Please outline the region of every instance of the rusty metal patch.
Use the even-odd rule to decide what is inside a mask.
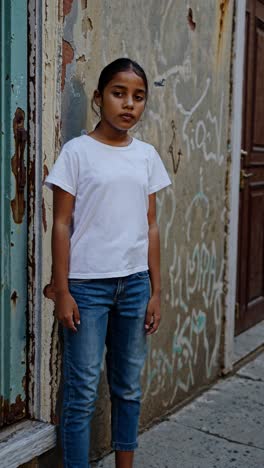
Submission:
[[[16,290],[14,290],[11,296],[11,301],[14,306],[16,306],[16,305],[18,298],[18,294]]]
[[[22,399],[20,394],[18,395],[17,395],[15,403],[10,404],[9,400],[4,399],[1,395],[0,400],[0,426],[4,425],[5,424],[10,424],[23,418],[26,416],[26,402]]]
[[[228,9],[229,4],[229,0],[222,0],[220,4],[219,11],[220,9],[219,25],[218,44],[218,55],[221,47],[221,46],[223,34],[225,23],[226,14]]]
[[[15,198],[11,201],[11,205],[13,216],[14,222],[18,224],[22,224],[26,204],[24,196],[24,190],[26,183],[26,168],[24,162],[24,153],[27,140],[27,132],[24,127],[25,119],[25,113],[19,106],[16,110],[15,115],[13,121],[13,129],[15,144],[15,153],[12,158],[11,163],[12,171],[15,177],[16,184],[15,193]]]

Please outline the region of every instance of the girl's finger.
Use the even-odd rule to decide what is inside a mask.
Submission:
[[[159,326],[160,320],[160,318],[156,317],[154,316],[156,315],[153,315],[153,319],[152,323],[151,323],[148,331],[147,334],[148,335],[152,334],[156,332]]]
[[[67,328],[71,329],[72,331],[77,332],[77,328],[75,326],[72,318],[65,318],[62,320],[63,326],[65,326]]]
[[[147,312],[145,319],[145,329],[149,329],[152,321],[153,321],[152,316],[153,318],[153,312],[150,311],[152,310],[148,311]]]
[[[76,305],[73,310],[73,314],[74,322],[78,325],[80,325],[80,316],[79,311],[77,305]]]

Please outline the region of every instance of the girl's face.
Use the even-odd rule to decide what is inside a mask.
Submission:
[[[102,97],[98,92],[95,96],[95,101],[101,108],[101,121],[105,122],[113,128],[123,131],[127,131],[137,123],[143,113],[146,103],[146,90],[143,79],[131,70],[130,70],[117,73],[104,89]]]

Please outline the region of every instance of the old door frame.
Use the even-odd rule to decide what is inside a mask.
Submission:
[[[26,247],[27,231],[27,179],[26,175],[27,161],[27,117],[28,113],[27,94],[27,0],[11,2],[1,0],[0,7],[1,60],[0,99],[1,129],[0,156],[1,176],[1,224],[0,228],[1,244],[1,303],[0,336],[1,347],[0,358],[0,391],[1,395],[0,412],[0,426],[13,423],[26,417],[27,410],[26,343],[27,275],[27,251]]]
[[[42,391],[41,390],[41,367],[42,337],[41,331],[42,325],[42,293],[41,288],[42,250],[42,130],[42,55],[43,51],[42,40],[43,6],[41,0],[30,0],[28,3],[28,22],[30,51],[29,54],[29,120],[28,124],[29,142],[29,166],[28,175],[29,187],[28,210],[29,215],[28,230],[28,318],[29,341],[28,354],[29,378],[29,413],[31,418],[41,420]]]
[[[229,204],[230,208],[229,219],[229,232],[227,244],[228,251],[227,274],[227,278],[228,290],[225,301],[225,307],[226,313],[224,331],[224,359],[223,372],[227,373],[232,370],[233,365],[234,343],[235,319],[236,290],[237,282],[237,266],[238,244],[239,212],[239,192],[240,170],[241,145],[242,123],[243,94],[244,62],[245,34],[246,6],[246,0],[236,0],[235,5],[235,35],[233,73],[232,123],[232,128],[231,133],[232,137],[231,144],[232,160],[230,174],[230,183]]]
[[[47,147],[47,132],[53,131],[53,104],[49,107],[47,103],[47,91],[46,78],[48,72],[54,84],[57,98],[55,105],[60,107],[61,71],[61,39],[62,25],[59,20],[63,18],[63,3],[59,1],[54,2],[48,1],[44,3],[40,0],[28,0],[29,55],[29,120],[28,124],[29,132],[29,204],[28,243],[28,320],[29,342],[28,356],[29,378],[28,390],[29,396],[28,409],[30,417],[41,421],[53,421],[53,407],[47,404],[47,399],[54,404],[56,387],[49,383],[43,376],[47,376],[49,367],[51,363],[51,350],[47,345],[47,333],[52,333],[49,321],[48,314],[44,315],[47,310],[43,294],[43,281],[49,281],[45,277],[45,234],[46,230],[45,203],[43,192],[43,181],[47,168],[45,164]],[[56,117],[60,120],[60,108],[56,108]],[[51,72],[49,65],[51,60],[55,62]],[[56,152],[55,144],[48,149]],[[47,113],[51,118],[47,126]],[[58,140],[57,132],[54,132],[54,139]],[[52,305],[50,304],[50,313],[52,313]],[[48,157],[52,158],[50,152]]]
[[[39,0],[30,0],[25,2],[27,14],[27,24],[28,52],[26,56],[22,54],[20,44],[18,46],[20,53],[18,62],[22,60],[26,66],[27,74],[23,73],[24,79],[13,83],[16,94],[21,98],[21,93],[27,91],[26,104],[27,102],[28,144],[27,189],[28,195],[26,208],[28,219],[28,256],[27,260],[28,282],[28,309],[27,319],[28,345],[26,350],[28,359],[27,399],[28,407],[27,416],[31,419],[24,419],[1,430],[2,438],[0,453],[0,465],[5,466],[8,459],[8,466],[18,466],[53,448],[56,443],[56,427],[46,422],[40,422],[42,409],[45,405],[41,383],[41,373],[43,340],[41,330],[42,326],[41,299],[41,278],[42,256],[41,248],[42,238],[41,220],[42,194],[42,157],[41,146],[42,125],[41,121],[42,113],[42,57],[43,53],[42,40],[42,25],[45,12],[43,2]],[[20,1],[12,2],[12,8],[16,8],[15,13],[19,14]],[[17,260],[16,268],[22,268]],[[4,94],[8,97],[9,90]],[[6,154],[11,155],[11,149]],[[16,99],[15,92],[12,99]],[[21,321],[17,320],[19,327]],[[18,302],[20,298],[18,294]]]

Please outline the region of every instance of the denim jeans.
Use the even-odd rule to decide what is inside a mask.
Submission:
[[[64,468],[88,468],[89,463],[90,423],[94,412],[101,367],[105,343],[107,350],[106,356],[107,374],[111,400],[111,414],[112,446],[114,450],[134,450],[137,446],[138,423],[140,411],[141,383],[141,373],[146,355],[146,333],[144,327],[147,306],[150,296],[150,286],[148,270],[120,278],[81,280],[69,280],[69,289],[78,306],[80,314],[80,322],[77,333],[63,327],[64,346],[63,359],[63,397],[61,427],[61,435],[63,451]]]

